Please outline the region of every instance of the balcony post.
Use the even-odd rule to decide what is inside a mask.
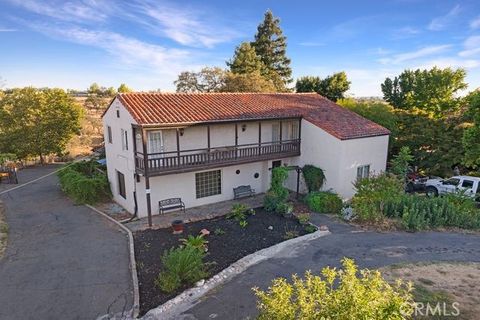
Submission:
[[[281,119],[280,121],[279,130],[280,134],[279,141],[279,152],[283,151],[282,150],[282,139],[283,133],[282,129],[283,125],[283,121]]]
[[[262,130],[261,121],[259,121],[258,130],[259,130],[258,133],[258,146],[257,155],[260,156],[261,154],[261,138],[262,140],[261,132]]]
[[[238,150],[238,124],[236,121],[235,126],[235,158],[237,158]]]
[[[296,145],[297,144],[296,148],[299,150],[300,150],[301,134],[301,128],[302,122],[301,124],[302,119],[300,118],[298,122],[298,136],[297,141]]]
[[[147,134],[146,130],[142,127],[141,129],[142,133],[142,142],[144,158],[144,168],[145,184],[145,188],[147,205],[148,223],[149,227],[152,227],[152,222],[151,201],[150,192],[149,171],[148,161],[147,140]]]
[[[176,128],[176,140],[177,156],[177,164],[179,167],[180,163],[180,141],[179,128]]]
[[[210,132],[210,125],[207,125],[207,147],[209,153],[211,148]]]

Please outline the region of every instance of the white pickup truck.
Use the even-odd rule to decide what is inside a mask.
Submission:
[[[442,179],[438,178],[434,179],[428,179],[425,185],[426,195],[429,197],[434,197],[448,193],[454,193],[461,192],[468,196],[473,197],[476,201],[480,200],[480,177],[464,176],[455,176],[448,179]]]

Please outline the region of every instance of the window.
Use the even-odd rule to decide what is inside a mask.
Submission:
[[[120,118],[120,112],[117,108],[116,112],[117,118]]]
[[[216,170],[212,171],[202,172],[195,174],[196,184],[196,198],[201,198],[221,194],[221,170]]]
[[[122,143],[122,150],[128,150],[128,131],[123,129],[121,129]]]
[[[126,195],[125,180],[124,174],[118,171],[117,170],[117,175],[118,191],[119,195],[126,199]]]
[[[272,126],[272,142],[279,142],[280,140],[280,123],[273,123]]]
[[[287,139],[290,140],[295,140],[299,138],[299,125],[298,121],[290,121],[288,124],[287,128],[288,134]]]
[[[272,168],[280,167],[282,165],[282,161],[280,160],[275,160],[277,161],[272,161]]]
[[[107,126],[107,130],[108,140],[109,143],[112,143],[112,130],[110,126]]]
[[[369,177],[370,169],[370,165],[363,165],[358,167],[357,168],[357,180],[359,180],[364,178],[368,178]]]
[[[458,186],[458,185],[460,181],[460,179],[456,178],[451,178],[447,180],[445,180],[441,183],[444,185],[447,185]]]
[[[160,131],[149,131],[148,134],[148,143],[147,147],[148,153],[160,153],[164,151],[163,148],[163,141],[162,132]],[[155,155],[152,157],[159,157],[159,155]]]
[[[473,189],[474,182],[470,180],[464,180],[462,183],[462,187],[468,189]]]

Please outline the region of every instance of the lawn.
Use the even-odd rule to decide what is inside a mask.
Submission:
[[[211,233],[205,238],[208,242],[208,251],[204,261],[208,264],[209,275],[213,276],[236,261],[245,256],[293,237],[303,235],[307,233],[302,225],[294,218],[286,218],[280,215],[266,212],[262,209],[256,209],[255,214],[247,218],[248,225],[242,228],[236,220],[223,217],[186,224],[184,234],[176,235],[172,234],[172,230],[168,228],[164,229],[140,231],[134,234],[135,244],[135,251],[139,281],[140,301],[140,315],[144,314],[149,310],[162,304],[185,290],[189,286],[184,286],[170,294],[163,293],[154,283],[156,277],[162,269],[161,257],[165,250],[181,245],[180,239],[187,238],[188,235],[198,235],[201,229],[207,229]]]

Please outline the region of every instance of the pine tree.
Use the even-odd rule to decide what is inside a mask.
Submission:
[[[239,74],[246,74],[264,71],[264,66],[262,62],[249,42],[242,42],[236,49],[233,58],[227,62],[227,66],[229,66],[232,73]]]
[[[263,75],[274,82],[277,90],[282,91],[287,90],[286,86],[292,81],[291,77],[292,71],[290,67],[290,60],[286,55],[286,39],[279,25],[281,20],[273,16],[272,12],[269,9],[265,14],[264,21],[258,26],[255,40],[252,44],[258,56],[265,66],[265,71]]]

